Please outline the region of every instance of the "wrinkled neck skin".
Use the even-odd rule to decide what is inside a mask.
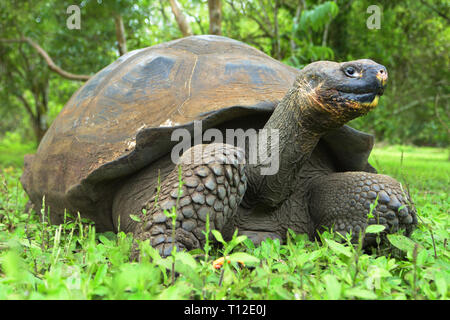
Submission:
[[[337,125],[330,126],[329,114],[318,108],[319,103],[317,93],[307,85],[294,85],[279,104],[263,129],[277,129],[279,133],[279,168],[278,173],[271,175],[261,175],[261,164],[247,165],[246,172],[248,179],[248,188],[242,203],[243,207],[252,207],[256,204],[262,204],[271,207],[277,207],[290,196],[294,189],[297,174],[311,155],[322,135]],[[268,140],[268,147],[274,142]]]

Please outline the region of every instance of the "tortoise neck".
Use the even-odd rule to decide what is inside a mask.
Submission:
[[[293,190],[297,178],[297,174],[305,163],[310,157],[320,138],[327,130],[318,124],[315,118],[316,109],[311,105],[314,101],[309,95],[298,90],[299,86],[294,86],[286,95],[276,108],[274,112],[263,129],[274,130],[278,133],[278,139],[270,139],[267,143],[267,148],[271,161],[278,161],[278,170],[271,174],[262,174],[262,168],[268,165],[259,159],[258,165],[247,165],[248,189],[244,198],[243,206],[250,206],[257,203],[263,203],[271,207],[276,207],[289,197]],[[275,137],[272,133],[271,138]]]

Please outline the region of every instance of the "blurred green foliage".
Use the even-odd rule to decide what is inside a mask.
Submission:
[[[23,163],[24,155],[28,153],[33,153],[36,148],[36,144],[34,140],[27,142],[23,142],[21,135],[17,132],[6,132],[0,142],[0,167],[6,167],[10,166],[15,167],[22,167]]]
[[[368,0],[351,1],[345,0],[326,1],[310,0],[222,0],[222,34],[247,43],[284,62],[299,68],[313,61],[326,59],[340,61],[364,58],[370,58],[386,66],[389,71],[389,85],[379,107],[367,116],[353,121],[351,126],[376,135],[377,139],[395,143],[437,146],[447,146],[449,130],[449,49],[450,37],[448,0],[405,0],[397,1],[381,0],[376,3],[381,12],[380,29],[369,29],[366,24],[370,14],[366,9],[375,3]],[[45,49],[59,67],[76,74],[94,74],[119,57],[113,15],[118,14],[123,18],[128,51],[179,38],[181,34],[167,0],[84,0],[77,4],[81,9],[81,29],[67,29],[66,22],[68,16],[66,10],[73,2],[66,0],[49,0],[17,1],[0,2],[0,39],[17,39],[23,36],[29,37]],[[83,83],[67,80],[48,70],[46,62],[26,43],[0,43],[0,140],[8,132],[17,132],[25,142],[35,140],[37,125],[45,131],[70,97]],[[194,34],[207,34],[209,28],[208,5],[207,0],[177,0]],[[31,107],[31,112],[24,107],[26,103]]]

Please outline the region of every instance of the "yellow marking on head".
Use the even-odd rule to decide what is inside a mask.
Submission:
[[[371,102],[367,102],[361,103],[361,105],[366,107],[373,108],[377,106],[379,99],[379,95],[376,95],[373,101]]]
[[[376,77],[381,83],[383,87],[386,84],[387,80],[386,76],[380,75],[382,74],[377,74]]]

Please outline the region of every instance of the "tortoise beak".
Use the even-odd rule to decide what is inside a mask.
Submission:
[[[373,90],[371,94],[364,94],[359,96],[359,101],[361,105],[370,109],[374,108],[378,105],[379,99],[383,94],[385,89],[388,77],[387,71],[385,67],[381,65],[377,65],[369,70],[368,71],[368,76],[374,80],[369,81]]]
[[[376,72],[375,76],[376,80],[375,89],[375,94],[369,101],[365,101],[361,103],[363,106],[371,108],[375,108],[378,104],[380,96],[382,96],[384,92],[386,85],[388,77],[388,73],[386,68],[385,67],[381,65],[377,65],[375,70],[372,69],[372,74]]]
[[[388,77],[388,73],[385,67],[383,65],[378,71],[376,75],[376,77],[380,84],[380,87],[378,91],[378,95],[382,95],[384,91],[387,81]]]

